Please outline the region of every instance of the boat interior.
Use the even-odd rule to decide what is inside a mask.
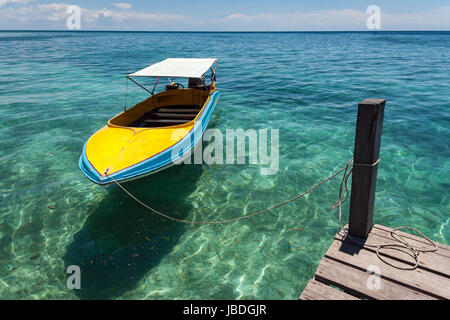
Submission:
[[[171,126],[175,125],[184,124],[194,120],[201,108],[201,106],[197,105],[177,105],[173,106],[167,106],[159,107],[148,112],[128,126],[133,127],[156,127]]]
[[[167,85],[165,91],[152,96],[113,118],[108,123],[115,126],[142,128],[162,127],[186,124],[194,120],[202,108],[209,96],[209,86],[202,85],[196,86],[190,83],[188,88],[183,88],[179,86]]]

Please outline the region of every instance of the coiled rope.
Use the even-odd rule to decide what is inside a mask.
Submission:
[[[340,186],[338,201],[329,208],[332,209],[339,208],[339,225],[344,233],[342,236],[352,242],[360,246],[365,247],[363,246],[376,248],[376,254],[379,259],[390,266],[403,270],[413,270],[417,268],[419,263],[418,258],[420,253],[433,252],[437,251],[438,249],[437,245],[425,235],[415,228],[409,227],[398,227],[391,230],[391,237],[398,242],[383,244],[369,244],[363,241],[358,240],[349,233],[349,229],[342,224],[342,203],[346,201],[349,194],[347,184],[349,178],[353,172],[353,166],[372,166],[376,166],[380,161],[380,158],[372,164],[361,164],[353,163],[353,165],[347,172],[348,167],[346,167]],[[380,250],[384,248],[403,248],[410,252],[411,256],[414,260],[414,265],[409,267],[403,267],[395,265],[382,258]],[[401,235],[396,232],[403,229],[413,230],[434,247],[431,249],[427,249],[416,247],[410,243]]]
[[[110,178],[113,182],[129,196],[138,203],[153,213],[169,220],[187,224],[208,225],[223,224],[254,217],[275,209],[294,201],[308,194],[326,182],[333,179],[344,171],[343,177],[340,184],[338,200],[329,209],[339,208],[339,224],[344,234],[343,236],[351,242],[363,247],[371,247],[376,248],[377,257],[382,261],[387,264],[398,269],[407,270],[415,270],[418,266],[418,258],[420,253],[433,252],[438,249],[437,245],[431,240],[417,229],[410,227],[397,227],[391,231],[391,235],[397,242],[385,244],[368,244],[351,236],[348,228],[343,226],[342,221],[342,204],[347,200],[349,193],[347,185],[349,177],[351,176],[354,166],[376,166],[380,162],[380,158],[372,164],[359,164],[350,159],[343,168],[318,183],[306,191],[292,198],[265,209],[247,215],[225,220],[211,221],[191,221],[177,218],[170,216],[155,209],[144,203],[131,193],[120,183],[113,177],[108,175],[106,170],[105,175]],[[395,248],[393,247],[407,249],[416,263],[410,267],[401,267],[394,265],[383,258],[379,251],[384,248]],[[414,231],[418,234],[435,248],[427,249],[417,247],[408,242],[405,238],[396,232],[402,229],[408,229]]]

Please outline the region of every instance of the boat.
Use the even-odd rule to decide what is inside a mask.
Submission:
[[[125,107],[124,111],[109,120],[105,126],[93,134],[85,143],[79,161],[79,167],[86,177],[97,184],[105,185],[115,181],[126,181],[142,177],[162,170],[184,159],[190,154],[201,139],[219,99],[220,93],[216,86],[216,76],[217,58],[169,58],[131,74],[126,75],[127,79],[127,89],[129,80],[148,92],[151,96],[130,108]],[[140,77],[150,77],[157,79],[152,91],[136,81]],[[165,86],[165,90],[158,93],[154,92],[161,77],[170,80]],[[188,83],[172,82],[172,79],[179,79]],[[210,84],[205,79],[206,75],[210,75]]]

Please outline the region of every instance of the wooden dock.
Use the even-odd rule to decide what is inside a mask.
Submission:
[[[389,300],[421,300],[450,299],[450,246],[437,243],[438,251],[421,253],[418,257],[418,267],[413,270],[403,270],[398,268],[410,268],[415,265],[415,261],[408,250],[397,247],[386,247],[380,250],[380,254],[389,264],[380,260],[376,253],[376,248],[357,244],[359,243],[344,238],[343,230],[336,235],[332,244],[320,262],[314,276],[308,283],[300,297],[301,300],[345,300],[366,299]],[[374,225],[366,240],[358,239],[369,244],[389,244],[396,241],[391,234],[392,229],[379,225]],[[426,249],[433,247],[423,238],[398,231],[397,233],[401,235],[413,246]]]
[[[364,299],[395,300],[406,299],[411,300],[450,299],[450,247],[421,237],[398,231],[393,236],[391,228],[379,225],[373,226],[373,217],[378,164],[385,106],[386,99],[365,99],[358,106],[354,153],[352,170],[348,175],[352,174],[352,184],[350,197],[349,224],[336,235],[332,244],[320,262],[313,278],[308,283],[300,297],[301,300],[345,300]],[[347,180],[343,180],[346,191],[347,189]],[[338,203],[342,203],[340,194]]]

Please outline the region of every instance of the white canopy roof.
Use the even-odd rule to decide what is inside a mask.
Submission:
[[[214,58],[169,58],[165,60],[147,67],[134,73],[128,76],[141,77],[158,77],[191,78],[201,78],[206,71],[218,60]]]

